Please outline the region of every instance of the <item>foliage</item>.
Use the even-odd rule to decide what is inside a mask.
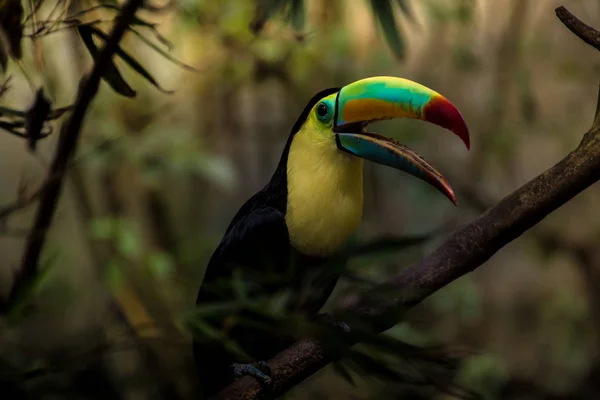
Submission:
[[[228,338],[209,324],[206,318],[246,308],[275,319],[298,334],[315,331],[334,342],[340,338],[319,325],[280,313],[287,296],[284,292],[270,302],[217,304],[190,311],[207,260],[236,208],[269,176],[285,135],[306,98],[321,88],[366,75],[389,74],[408,76],[444,90],[461,102],[477,139],[472,164],[464,166],[452,158],[454,148],[425,134],[429,129],[407,122],[384,125],[382,129],[402,133],[403,140],[415,142],[451,171],[461,205],[456,212],[438,205],[422,187],[382,170],[365,170],[365,227],[349,254],[354,257],[340,290],[343,295],[373,285],[433,248],[446,233],[406,236],[405,232],[427,232],[426,223],[437,227],[452,216],[451,227],[468,222],[477,209],[477,194],[494,202],[518,184],[543,170],[556,159],[555,140],[572,145],[576,139],[562,132],[586,128],[578,121],[588,108],[590,82],[597,70],[596,62],[554,31],[560,28],[532,17],[524,33],[508,39],[520,43],[500,58],[503,43],[501,17],[481,20],[482,9],[496,2],[454,1],[365,0],[361,2],[387,48],[368,38],[358,51],[352,33],[368,36],[370,31],[342,18],[344,8],[356,3],[335,1],[269,0],[251,2],[205,1],[179,1],[159,12],[139,12],[113,60],[87,122],[81,146],[51,234],[62,253],[47,251],[35,280],[7,317],[6,371],[30,371],[41,362],[23,354],[36,354],[49,368],[34,369],[37,375],[55,384],[74,381],[84,388],[90,377],[104,389],[127,390],[114,383],[123,371],[114,366],[135,364],[132,353],[152,355],[137,363],[146,375],[130,379],[147,388],[161,382],[193,382],[192,366],[180,364],[190,354],[186,343],[170,361],[171,345],[188,334]],[[299,387],[290,397],[360,397],[360,387],[372,397],[431,397],[431,391],[422,392],[423,379],[442,364],[443,377],[492,399],[518,377],[568,392],[596,364],[594,315],[588,303],[598,284],[582,260],[578,242],[593,238],[583,227],[598,224],[590,210],[598,193],[591,191],[554,218],[550,231],[562,243],[576,242],[558,252],[573,255],[560,274],[550,265],[560,258],[554,250],[547,259],[535,257],[531,247],[513,244],[496,265],[441,291],[384,336],[357,329],[363,343],[334,366],[336,373]],[[73,109],[69,88],[85,75],[87,62],[96,60],[123,2],[72,2],[55,0],[17,1],[0,1],[0,63],[4,78],[0,91],[0,128],[12,135],[2,143],[8,161],[13,138],[23,139],[38,169],[47,166],[47,152],[64,117]],[[89,358],[102,359],[103,368],[93,369],[79,357],[54,357],[40,350],[22,349],[36,342],[55,353],[76,348],[99,331],[120,343],[124,336],[114,334],[113,315],[119,330],[159,336],[163,342],[149,349],[136,342],[123,359],[104,349]],[[39,197],[20,193],[16,202],[2,207],[0,232],[7,244],[3,260],[7,269],[24,233],[28,206]],[[68,315],[57,317],[48,305],[65,291],[70,288]],[[573,51],[568,76],[560,73],[566,64],[543,48]],[[1,162],[6,176],[14,177],[27,159],[19,154],[18,162]],[[55,359],[82,369],[55,374]],[[61,52],[60,44],[77,43],[86,54]],[[545,292],[545,296],[519,301],[524,286],[531,293]],[[452,345],[467,346],[477,354],[454,354]],[[407,359],[436,355],[412,369]],[[244,282],[236,277],[237,294],[244,298]],[[63,286],[44,286],[48,280],[64,280]],[[33,342],[24,332],[43,331]],[[379,241],[369,239],[383,231],[389,234]],[[327,3],[322,15],[310,10]],[[3,193],[14,193],[7,178]],[[159,368],[153,367],[152,356],[160,358]],[[565,296],[565,286],[577,288]],[[230,341],[232,351],[244,351]],[[483,184],[473,177],[481,171]],[[518,61],[504,66],[502,59]]]
[[[413,17],[410,6],[407,0],[368,0],[373,13],[373,17],[380,25],[387,42],[394,54],[398,59],[402,60],[405,52],[403,39],[398,28],[395,14],[397,5],[402,14],[409,18]],[[283,14],[286,20],[290,21],[293,28],[299,32],[303,29],[305,21],[305,4],[304,0],[259,0],[256,8],[255,17],[250,26],[252,30],[256,33],[260,32],[267,21],[274,16],[279,14]]]

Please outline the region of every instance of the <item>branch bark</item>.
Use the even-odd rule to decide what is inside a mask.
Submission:
[[[557,16],[565,26],[586,43],[600,50],[600,32],[584,23],[571,13],[562,5],[555,10]]]
[[[600,112],[596,111],[594,122],[578,147],[554,166],[506,197],[471,223],[460,228],[430,255],[392,277],[384,284],[358,297],[357,300],[334,313],[341,320],[359,320],[370,325],[377,333],[393,326],[407,309],[414,306],[439,289],[480,266],[507,244],[541,221],[545,217],[600,179],[600,122]],[[279,396],[339,357],[339,353],[330,352],[317,339],[303,338],[270,360],[269,364],[272,370],[273,395]],[[563,7],[558,7],[555,13],[565,25],[584,41],[600,50],[600,32],[584,24]],[[221,399],[257,399],[263,394],[260,386],[253,378],[245,377],[234,382],[214,398]]]
[[[88,77],[83,79],[80,84],[75,106],[71,115],[61,131],[56,152],[50,168],[48,177],[43,187],[40,204],[31,233],[28,237],[20,269],[16,275],[8,297],[0,306],[0,313],[6,313],[36,277],[40,257],[45,241],[46,235],[50,227],[57,206],[67,169],[76,149],[84,118],[88,109],[98,90],[101,79],[108,67],[121,39],[139,7],[143,6],[144,0],[129,0],[123,7],[105,45],[100,52],[92,70]]]

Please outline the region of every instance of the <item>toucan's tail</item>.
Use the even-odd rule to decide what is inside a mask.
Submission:
[[[196,367],[200,383],[200,391],[202,394],[202,399],[209,399],[215,395],[233,381],[234,377],[231,367],[232,362],[230,354],[221,347],[210,342],[202,343],[194,341],[193,348]]]

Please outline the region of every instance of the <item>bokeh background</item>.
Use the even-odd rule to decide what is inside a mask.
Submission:
[[[559,160],[575,147],[593,120],[600,67],[598,54],[568,31],[554,16],[554,8],[561,4],[592,26],[600,27],[600,3],[596,0],[433,0],[393,2],[400,42],[387,41],[368,0],[305,0],[305,23],[301,28],[277,14],[256,32],[255,2],[239,0],[179,0],[158,14],[142,13],[174,47],[169,51],[150,30],[139,27],[144,36],[195,71],[172,62],[129,33],[122,46],[139,60],[169,94],[159,90],[118,60],[117,65],[138,96],[133,99],[120,96],[104,83],[86,120],[76,161],[72,165],[43,257],[44,279],[18,316],[2,320],[0,335],[0,370],[5,381],[48,398],[193,398],[195,387],[189,334],[182,322],[192,309],[206,263],[239,206],[269,180],[294,121],[314,92],[372,75],[395,75],[415,80],[444,94],[463,112],[472,132],[472,151],[466,152],[461,142],[440,128],[416,121],[393,121],[375,125],[378,131],[394,137],[423,155],[444,173],[458,193],[458,209],[422,182],[385,167],[365,164],[365,213],[358,239],[425,234],[441,228],[446,232],[466,222]],[[454,282],[411,311],[407,319],[387,333],[418,344],[460,345],[470,350],[457,379],[491,399],[596,398],[600,388],[600,220],[597,211],[600,189],[594,186],[543,221],[473,273]],[[33,87],[43,86],[55,107],[72,103],[80,77],[91,67],[91,57],[74,30],[66,29],[24,42],[22,63],[11,62],[4,77],[12,76],[10,90],[1,97],[2,105],[24,110],[34,101]],[[22,139],[0,132],[0,207],[34,191],[43,180],[56,144],[56,134],[41,141],[33,155]],[[287,394],[288,399],[335,399],[399,398],[392,383],[354,375],[354,386],[329,366]],[[36,206],[12,214],[0,225],[1,289],[8,292]],[[429,252],[443,239],[443,234],[413,250],[356,261],[355,268],[376,282]],[[91,2],[58,3],[69,15],[91,6]],[[45,1],[37,15],[38,23],[51,14],[55,2]],[[81,17],[88,21],[115,16],[104,9]]]

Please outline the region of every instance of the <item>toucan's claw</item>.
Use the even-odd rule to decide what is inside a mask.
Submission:
[[[271,376],[272,372],[270,366],[264,361],[258,361],[260,362],[244,364],[238,363],[233,363],[232,366],[234,377],[239,378],[245,376],[250,376],[256,379],[260,383],[264,390],[268,391],[272,391],[273,384]]]

